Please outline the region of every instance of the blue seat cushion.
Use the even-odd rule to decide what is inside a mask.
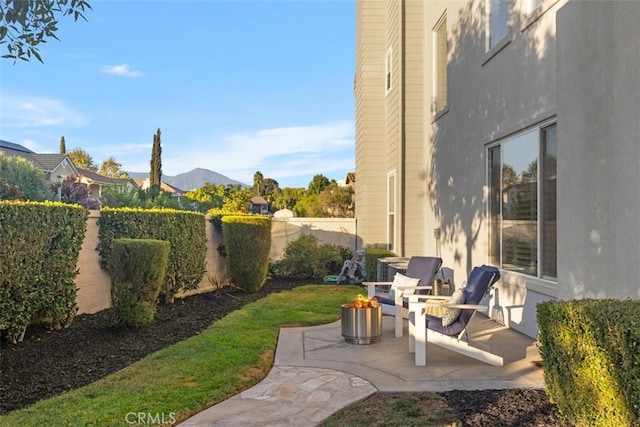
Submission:
[[[447,327],[442,326],[442,322],[440,317],[430,315],[426,315],[427,328],[443,334],[449,336],[456,336],[463,330],[465,326],[461,322],[457,320],[453,323]],[[415,326],[415,313],[410,311],[408,320],[411,324]],[[466,311],[473,313],[473,310],[463,310],[463,314]]]

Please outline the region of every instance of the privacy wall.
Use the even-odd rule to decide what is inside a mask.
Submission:
[[[79,257],[77,266],[79,273],[74,280],[78,289],[77,303],[79,308],[78,314],[89,313],[94,313],[111,307],[111,282],[109,274],[100,268],[99,255],[96,249],[99,242],[98,238],[100,211],[91,211],[87,223],[87,229]],[[270,256],[271,260],[281,258],[288,243],[303,234],[311,234],[316,236],[321,243],[329,243],[347,247],[353,250],[358,249],[358,243],[355,219],[349,218],[274,218],[272,225],[272,242]],[[222,236],[215,228],[208,215],[205,222],[206,244],[206,270],[197,289],[176,296],[181,297],[214,290],[219,285],[224,285],[228,283],[228,273],[225,260],[219,253],[217,249],[222,242]]]

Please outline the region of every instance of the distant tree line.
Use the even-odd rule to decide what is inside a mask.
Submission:
[[[97,209],[99,205],[113,207],[134,207],[145,208],[162,207],[203,212],[249,212],[251,198],[261,196],[269,205],[269,212],[274,212],[281,209],[288,209],[301,217],[354,217],[353,188],[339,185],[322,174],[315,175],[306,188],[289,187],[281,188],[276,180],[263,175],[259,170],[255,172],[252,186],[234,185],[218,185],[207,183],[179,198],[162,189],[161,132],[159,128],[154,135],[150,164],[150,187],[145,189],[108,186],[102,188],[100,201],[93,200],[86,185],[79,182],[78,177],[69,177],[61,183],[51,185],[46,181],[43,173],[24,159],[3,158],[0,164],[4,172],[0,176],[0,199],[44,200],[58,198],[64,202],[81,204],[92,209]],[[60,141],[60,153],[68,156],[77,167],[111,178],[128,178],[120,163],[113,157],[106,158],[98,168],[90,154],[78,147],[67,152],[64,135]]]

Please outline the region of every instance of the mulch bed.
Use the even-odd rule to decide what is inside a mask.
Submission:
[[[205,293],[178,300],[173,304],[160,304],[155,321],[148,327],[136,329],[112,328],[111,310],[104,310],[95,314],[77,316],[69,328],[50,333],[42,328],[30,327],[22,343],[14,346],[5,341],[0,342],[0,414],[23,408],[41,400],[84,386],[119,370],[149,354],[197,334],[225,315],[271,293],[314,282],[309,280],[272,279],[255,295],[242,292]],[[463,426],[561,426],[555,405],[550,404],[543,390],[509,390],[457,391],[442,393],[463,422]]]

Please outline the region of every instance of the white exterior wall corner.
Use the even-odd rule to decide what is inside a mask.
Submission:
[[[592,2],[570,1],[557,13],[558,68],[558,298],[563,299],[592,298],[640,298],[640,198],[638,192],[640,175],[640,2]]]

